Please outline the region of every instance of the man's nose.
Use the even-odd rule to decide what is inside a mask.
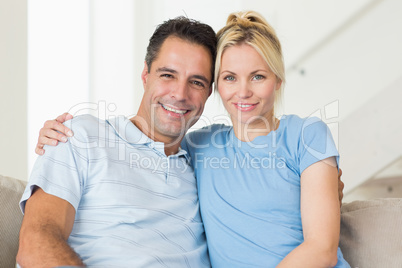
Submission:
[[[171,92],[170,96],[178,101],[186,100],[188,97],[188,87],[187,82],[178,82],[171,91]]]

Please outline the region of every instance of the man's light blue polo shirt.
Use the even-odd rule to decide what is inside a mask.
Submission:
[[[145,135],[127,118],[120,117],[104,121],[89,115],[82,115],[65,123],[76,134],[66,143],[61,143],[55,147],[46,147],[45,155],[38,157],[25,192],[21,200],[21,208],[23,212],[26,200],[30,197],[34,184],[40,187],[47,193],[60,197],[73,205],[76,211],[74,226],[68,241],[70,245],[88,266],[101,267],[209,267],[205,235],[200,216],[196,182],[193,171],[189,164],[186,152],[181,149],[176,155],[166,156],[164,152],[164,144],[150,139]]]

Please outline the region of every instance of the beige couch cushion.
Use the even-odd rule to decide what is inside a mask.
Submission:
[[[376,199],[364,201],[356,201],[342,205],[341,213],[341,226],[340,247],[343,253],[344,257],[352,267],[367,268],[390,267],[402,267],[402,199],[396,198],[390,198],[386,199]]]
[[[345,258],[353,268],[402,267],[402,198],[400,199],[377,199],[366,201],[356,201],[342,205],[340,245],[342,251]],[[22,220],[22,215],[18,204],[23,192],[25,188],[26,182],[0,175],[0,267],[15,267],[15,258],[18,248],[18,235]]]
[[[0,267],[15,267],[15,259],[18,248],[18,236],[23,216],[19,208],[19,201],[25,188],[26,182],[0,175]]]

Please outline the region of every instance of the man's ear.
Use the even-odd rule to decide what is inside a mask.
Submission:
[[[148,74],[149,76],[148,67],[148,66],[146,62],[144,62],[144,68],[142,72],[141,77],[143,84],[144,90],[146,85]]]

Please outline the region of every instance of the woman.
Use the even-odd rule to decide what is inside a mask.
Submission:
[[[206,232],[212,267],[349,267],[338,248],[340,221],[340,215],[338,199],[338,171],[337,166],[338,154],[328,128],[323,122],[315,118],[302,119],[293,115],[275,117],[274,109],[285,81],[284,68],[280,43],[274,31],[260,14],[251,11],[234,13],[229,16],[225,27],[218,32],[218,47],[215,71],[215,84],[234,126],[213,125],[187,135],[182,144],[183,148],[189,152],[197,178],[201,212]]]
[[[218,32],[218,48],[215,69],[215,83],[224,105],[230,115],[233,126],[214,125],[187,135],[182,147],[190,153],[197,180],[202,218],[204,223],[212,266],[217,267],[324,267],[330,266],[349,267],[338,248],[340,216],[337,189],[337,162],[338,154],[329,131],[325,124],[316,118],[304,119],[292,115],[284,116],[279,120],[274,113],[274,108],[281,92],[281,87],[285,79],[281,47],[274,31],[260,14],[253,12],[232,13],[228,18],[226,26]]]

